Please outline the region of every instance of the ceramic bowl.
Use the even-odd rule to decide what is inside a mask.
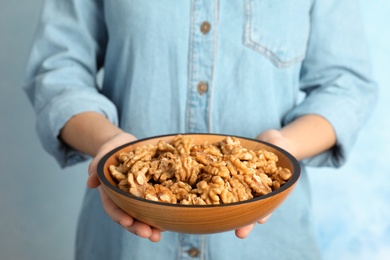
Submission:
[[[172,204],[152,201],[137,197],[127,193],[117,188],[108,170],[109,165],[117,164],[117,155],[121,152],[128,152],[139,146],[150,144],[156,144],[160,139],[170,143],[177,134],[171,135],[158,136],[135,141],[121,146],[106,154],[100,161],[98,165],[98,175],[102,186],[113,201],[123,210],[138,220],[165,231],[171,231],[190,234],[206,234],[223,232],[239,228],[255,222],[271,213],[280,206],[293,190],[299,178],[301,169],[297,160],[287,152],[280,148],[270,144],[257,140],[240,137],[235,136],[240,140],[242,147],[254,150],[265,149],[274,153],[279,157],[278,165],[289,169],[293,174],[289,181],[280,188],[266,195],[261,196],[248,200],[234,203],[214,205],[190,205]],[[226,135],[206,134],[185,134],[191,136],[196,144],[201,144],[205,142],[213,143],[221,141]]]

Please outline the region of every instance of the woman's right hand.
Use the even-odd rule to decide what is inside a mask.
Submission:
[[[126,213],[122,210],[110,199],[108,195],[100,184],[97,174],[97,165],[100,160],[106,153],[119,146],[126,143],[137,140],[134,136],[128,133],[122,132],[117,134],[110,139],[101,146],[98,151],[96,155],[90,164],[88,170],[89,177],[87,181],[88,188],[98,188],[100,195],[102,204],[105,211],[112,219],[114,221],[130,232],[139,236],[139,237],[146,238],[153,242],[158,242],[161,238],[161,231],[135,219],[131,216]]]

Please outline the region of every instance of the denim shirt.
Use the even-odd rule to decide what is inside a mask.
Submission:
[[[361,128],[370,114],[377,95],[376,85],[371,80],[369,61],[357,1],[353,0],[240,0],[194,0],[190,1],[162,0],[103,1],[49,0],[45,4],[28,65],[25,89],[37,114],[37,131],[44,147],[64,168],[88,158],[58,140],[59,132],[69,118],[84,111],[95,111],[103,114],[114,123],[139,138],[171,133],[201,132],[220,133],[254,138],[268,128],[279,128],[305,114],[321,115],[331,123],[337,136],[337,144],[333,149],[303,161],[302,165],[340,167],[346,160]],[[303,174],[294,192],[265,225],[257,225],[247,239],[239,240],[230,232],[203,236],[164,232],[162,241],[156,244],[137,237],[125,231],[104,214],[97,190],[87,190],[80,218],[76,255],[80,259],[202,259],[320,259],[311,223],[309,186],[304,167]]]

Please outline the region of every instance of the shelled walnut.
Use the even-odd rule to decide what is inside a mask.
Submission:
[[[155,145],[149,145],[141,146],[128,153],[121,152],[118,156],[118,165],[109,165],[109,171],[117,184],[118,188],[135,196],[155,201],[170,203],[178,203],[188,205],[200,205],[223,204],[242,201],[267,194],[281,187],[291,178],[292,174],[289,169],[277,165],[278,159],[277,155],[264,149],[255,151],[244,148],[237,137],[226,137],[219,142],[211,144],[207,142],[196,146],[190,136],[176,135],[171,144],[161,140]]]

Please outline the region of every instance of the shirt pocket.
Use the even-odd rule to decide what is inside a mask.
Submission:
[[[295,63],[302,61],[305,57],[310,28],[310,18],[311,0],[244,0],[244,45],[262,54],[278,67],[282,68],[287,67]]]

